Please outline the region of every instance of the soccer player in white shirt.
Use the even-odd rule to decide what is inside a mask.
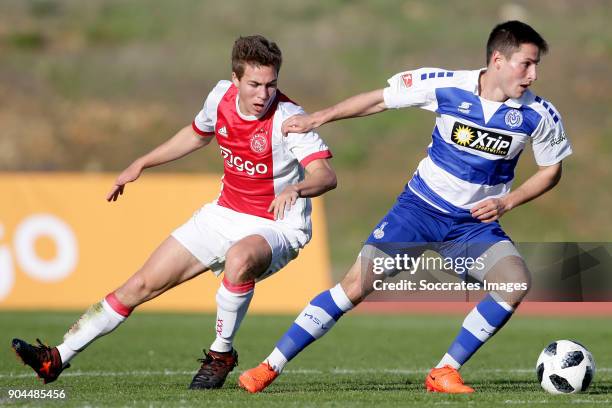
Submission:
[[[517,21],[510,21],[494,27],[487,42],[487,68],[473,71],[451,71],[435,68],[424,68],[400,73],[392,77],[387,88],[357,95],[325,110],[288,119],[282,127],[285,132],[304,132],[339,119],[371,115],[393,108],[416,106],[436,113],[436,121],[427,157],[423,159],[394,206],[373,230],[355,263],[337,286],[316,296],[298,317],[264,362],[239,376],[239,385],[251,392],[259,392],[269,385],[281,372],[286,363],[312,342],[324,335],[342,315],[354,307],[373,291],[373,263],[376,257],[393,255],[395,246],[404,244],[412,256],[419,256],[425,248],[437,250],[442,256],[455,258],[467,254],[487,260],[483,269],[467,271],[470,276],[481,281],[518,284],[521,290],[489,293],[467,316],[458,335],[438,364],[427,376],[425,383],[428,392],[469,393],[474,389],[464,384],[458,370],[510,317],[529,289],[529,273],[522,258],[497,221],[503,214],[541,195],[555,186],[561,178],[561,161],[572,153],[559,114],[551,103],[533,94],[528,89],[537,78],[537,65],[548,47],[543,38],[528,25]],[[515,190],[510,191],[517,160],[526,143],[531,143],[539,170]],[[389,276],[398,271],[390,269]]]
[[[117,201],[127,183],[137,180],[145,169],[176,160],[205,146],[216,138],[225,165],[220,196],[213,202],[205,205],[160,245],[141,268],[122,285],[88,310],[67,332],[62,343],[56,347],[29,344],[16,338],[11,344],[19,356],[47,383],[55,380],[73,357],[96,339],[112,331],[127,318],[135,307],[209,270],[218,275],[224,270],[224,277],[216,296],[217,304],[216,337],[191,383],[190,389],[220,388],[237,362],[237,353],[232,346],[234,337],[249,306],[256,282],[276,272],[297,256],[311,238],[310,199],[336,187],[336,176],[327,160],[332,156],[329,149],[314,131],[284,137],[280,129],[284,120],[303,111],[276,88],[282,57],[277,45],[261,36],[250,36],[237,39],[232,50],[232,80],[219,82],[208,96],[203,107],[192,123],[180,130],[169,140],[134,162],[120,174],[107,197],[107,201]]]

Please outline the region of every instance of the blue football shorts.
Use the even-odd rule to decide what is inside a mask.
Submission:
[[[369,236],[365,244],[370,245],[391,256],[399,254],[407,254],[415,258],[427,250],[433,250],[445,258],[469,257],[474,259],[478,257],[498,242],[507,241],[511,249],[509,255],[515,250],[511,240],[497,221],[488,223],[484,223],[477,219],[472,217],[469,211],[445,213],[430,205],[410,190],[406,188],[398,198],[395,204],[391,209],[381,220]]]

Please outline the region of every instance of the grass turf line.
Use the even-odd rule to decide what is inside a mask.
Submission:
[[[462,373],[467,383],[475,387],[478,393],[469,396],[429,394],[424,391],[423,382],[426,371],[436,363],[454,337],[462,321],[462,316],[416,316],[348,315],[323,339],[314,344],[287,366],[287,371],[263,394],[249,395],[236,387],[238,373],[259,363],[271,350],[275,342],[294,319],[289,316],[247,316],[235,344],[240,354],[240,363],[221,390],[198,392],[185,389],[199,364],[195,361],[212,340],[214,315],[137,313],[115,332],[97,342],[73,361],[73,366],[55,383],[45,387],[27,368],[20,365],[12,354],[10,343],[11,337],[22,337],[31,342],[37,337],[51,344],[57,343],[68,326],[78,317],[79,313],[3,312],[0,316],[0,363],[0,403],[38,406],[42,401],[32,399],[8,400],[8,389],[64,389],[68,399],[62,402],[46,400],[47,404],[67,406],[191,406],[197,404],[224,406],[335,406],[349,403],[353,406],[407,406],[462,406],[469,402],[470,406],[512,405],[531,406],[612,405],[612,354],[606,341],[612,334],[612,328],[606,319],[516,317],[465,366]],[[541,390],[535,378],[535,362],[541,349],[550,342],[560,338],[578,339],[592,351],[599,369],[589,393],[567,396],[552,396]]]

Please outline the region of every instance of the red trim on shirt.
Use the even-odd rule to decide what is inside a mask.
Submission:
[[[333,157],[331,151],[327,150],[323,151],[321,151],[311,154],[300,161],[300,163],[304,168],[313,161],[319,159],[325,159]]]
[[[194,131],[198,134],[203,137],[211,137],[215,135],[215,133],[213,132],[205,132],[199,129],[195,123],[195,121],[192,122],[192,127]]]
[[[128,317],[131,313],[133,309],[125,305],[119,301],[114,292],[112,292],[106,296],[105,301],[110,305],[113,310],[124,317]]]
[[[243,284],[232,284],[232,283],[228,281],[226,277],[224,277],[222,283],[227,290],[234,293],[241,294],[248,292],[252,290],[253,290],[255,284],[254,280],[247,282]]]

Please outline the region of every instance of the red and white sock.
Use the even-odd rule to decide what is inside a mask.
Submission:
[[[65,365],[77,354],[84,349],[92,342],[96,339],[109,333],[117,327],[129,316],[133,309],[126,306],[119,301],[113,292],[106,296],[102,301],[91,306],[68,331],[64,336],[64,342],[57,346],[63,364]]]
[[[231,351],[234,337],[247,311],[254,292],[254,280],[243,284],[234,285],[224,278],[216,294],[217,309],[216,332],[216,338],[210,347],[211,351],[222,352],[227,352]]]

